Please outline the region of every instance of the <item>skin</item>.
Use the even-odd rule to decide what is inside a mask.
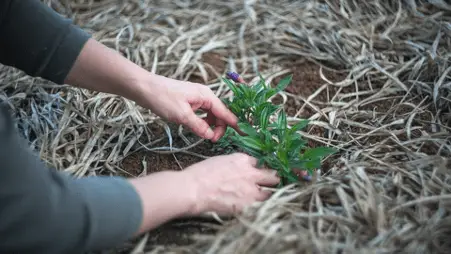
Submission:
[[[199,136],[215,142],[222,137],[228,125],[238,130],[236,117],[214,94],[208,87],[200,84],[180,81],[153,74],[136,65],[115,51],[90,38],[86,44],[66,79],[66,83],[91,90],[119,95],[134,101],[138,104],[151,110],[162,118],[175,123],[185,125]],[[270,195],[269,191],[262,190],[261,186],[272,187],[280,182],[274,170],[256,168],[256,159],[245,154],[237,153],[236,154],[213,157],[191,166],[182,171],[169,171],[154,173],[144,177],[129,180],[136,190],[141,199],[144,216],[138,234],[148,231],[174,218],[200,215],[206,212],[215,212],[221,215],[232,215],[240,212],[246,207],[256,202],[266,200]],[[208,113],[207,119],[201,119],[195,113],[196,109],[202,109]],[[216,126],[213,130],[210,125]]]
[[[237,129],[237,118],[208,87],[200,84],[175,80],[151,73],[130,61],[115,51],[94,40],[90,39],[85,46],[67,77],[65,83],[92,90],[119,95],[134,101],[141,106],[150,109],[156,114],[166,120],[186,126],[199,136],[216,142],[225,132],[227,125]],[[207,120],[199,118],[195,113],[200,108],[208,113]],[[210,125],[216,125],[215,130],[210,129]]]

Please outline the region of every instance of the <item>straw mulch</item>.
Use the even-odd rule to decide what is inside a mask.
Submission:
[[[339,154],[327,159],[320,175],[314,183],[302,186],[289,186],[276,192],[271,199],[250,209],[242,216],[221,226],[215,234],[194,235],[192,244],[185,246],[146,246],[146,236],[122,253],[274,253],[451,253],[451,185],[448,159],[451,147],[449,140],[451,68],[451,5],[443,1],[382,1],[358,1],[354,0],[318,1],[283,0],[279,1],[179,1],[46,0],[51,6],[64,15],[71,17],[103,43],[121,52],[131,60],[149,70],[169,77],[186,80],[197,76],[197,80],[207,84],[221,96],[228,92],[218,77],[228,70],[236,70],[252,80],[258,70],[271,80],[287,74],[289,64],[296,59],[307,59],[321,66],[322,87],[308,95],[285,93],[280,96],[282,103],[295,100],[301,105],[290,118],[293,124],[300,116],[312,119],[312,125],[303,134],[315,143],[339,148]],[[130,154],[146,146],[154,153],[169,152],[167,147],[156,147],[148,126],[158,120],[152,113],[116,96],[72,88],[57,87],[47,82],[25,76],[16,70],[4,68],[1,75],[1,96],[7,98],[19,117],[19,127],[45,161],[57,168],[77,175],[118,174],[123,170],[120,162]],[[202,56],[209,52],[221,54],[225,67],[220,70],[204,62]],[[344,78],[334,82],[324,72],[341,71]],[[186,151],[197,154],[195,146]]]

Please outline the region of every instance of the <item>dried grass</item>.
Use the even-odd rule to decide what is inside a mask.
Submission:
[[[150,71],[183,80],[197,75],[221,96],[229,91],[218,79],[226,70],[218,70],[202,61],[202,53],[218,52],[227,64],[227,68],[244,74],[245,78],[253,78],[257,70],[274,79],[284,73],[283,64],[298,58],[305,58],[322,66],[322,70],[342,71],[348,76],[340,82],[333,82],[321,71],[325,86],[306,98],[300,95],[282,94],[285,102],[290,97],[300,101],[303,106],[291,119],[294,123],[307,108],[315,112],[310,118],[315,126],[328,130],[327,135],[303,134],[316,142],[340,148],[340,154],[327,160],[328,170],[309,186],[289,186],[276,192],[271,199],[250,209],[237,220],[223,226],[216,234],[197,236],[191,246],[146,246],[146,238],[134,248],[135,253],[249,253],[450,253],[451,221],[451,185],[448,159],[451,147],[449,142],[451,66],[451,6],[443,1],[358,1],[354,0],[328,1],[182,1],[128,1],[46,0],[59,12],[72,18],[101,41]],[[147,125],[159,120],[148,111],[116,96],[77,89],[57,87],[38,79],[32,79],[13,69],[3,67],[1,75],[1,95],[16,110],[22,132],[50,165],[77,175],[118,174],[120,161],[133,152],[146,146],[155,151],[173,152],[170,147],[156,148]],[[316,100],[321,91],[327,92],[329,100]],[[178,151],[190,151],[181,147]]]

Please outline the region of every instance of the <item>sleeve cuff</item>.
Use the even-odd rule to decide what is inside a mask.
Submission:
[[[68,31],[61,43],[57,46],[49,61],[47,65],[42,65],[43,69],[40,71],[34,74],[34,76],[38,76],[51,81],[57,84],[63,84],[66,78],[73,66],[79,55],[86,43],[92,36],[81,29],[71,24],[69,25]]]
[[[91,240],[87,244],[89,249],[98,250],[108,248],[131,239],[138,231],[142,221],[143,214],[141,201],[138,194],[135,189],[126,179],[118,177],[105,177],[93,177],[81,178],[74,181],[76,187],[83,196],[87,206],[92,209],[86,209],[92,213],[89,216],[91,225],[89,236],[87,238]]]

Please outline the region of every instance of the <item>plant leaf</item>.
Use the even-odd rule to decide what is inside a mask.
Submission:
[[[281,91],[283,90],[291,83],[292,79],[292,73],[291,75],[284,77],[286,78],[281,79],[277,86],[277,91]]]
[[[306,162],[307,162],[309,161],[299,160],[294,160],[289,162],[289,167],[293,169],[306,169],[306,165],[305,167]]]
[[[295,156],[296,159],[300,153],[300,152],[303,147],[307,142],[305,140],[301,139],[294,139],[296,140],[292,140],[288,148],[290,155]]]
[[[264,95],[266,94],[266,90],[264,89],[259,91],[258,91],[255,97],[255,101],[259,104],[260,104],[265,101],[265,97]]]
[[[257,130],[252,127],[249,123],[243,122],[239,122],[238,125],[239,129],[245,133],[246,134],[250,136],[254,137],[258,136],[258,134]]]
[[[277,94],[278,91],[275,89],[269,89],[269,91],[268,89],[264,95],[264,101],[266,101],[270,98],[276,94]]]
[[[242,137],[235,131],[225,135],[221,140],[224,144],[232,146],[258,159],[258,167],[264,165],[270,168],[277,170],[282,180],[279,186],[280,187],[287,183],[294,183],[299,182],[299,177],[290,169],[295,168],[311,172],[316,168],[321,167],[321,157],[334,153],[334,149],[322,147],[305,150],[306,142],[298,132],[298,131],[308,126],[309,120],[301,120],[289,129],[287,125],[287,116],[282,105],[275,105],[268,99],[286,88],[292,81],[293,76],[291,75],[282,78],[275,88],[271,88],[259,72],[260,79],[258,83],[252,86],[242,85],[227,79],[223,79],[234,94],[229,100],[223,100],[229,109],[240,119],[238,126],[246,135]],[[277,112],[279,112],[275,123],[270,123],[270,118]]]
[[[239,93],[236,85],[232,83],[229,79],[223,78],[223,80],[233,93],[234,95],[238,95]]]
[[[331,154],[335,153],[336,151],[335,149],[328,147],[317,147],[315,148],[307,149],[302,156],[303,159],[314,159],[324,157]]]
[[[307,125],[308,127],[308,125],[310,121],[308,120],[300,120],[300,121],[290,128],[290,133],[293,133],[305,128]]]
[[[260,111],[259,124],[262,130],[263,129],[267,129],[269,120],[269,107],[267,106]]]
[[[274,141],[273,139],[272,141],[272,136],[270,132],[266,129],[261,129],[262,134],[263,132],[264,138],[264,142],[268,145],[272,144]],[[274,148],[275,147],[271,146],[272,149],[270,150],[274,150]]]
[[[283,173],[283,177],[285,177],[288,181],[290,183],[298,183],[299,181],[298,177],[294,172],[290,170],[285,170],[287,171],[282,171]]]
[[[267,88],[266,84],[266,80],[264,78],[261,74],[262,73],[258,73],[259,79],[260,77],[260,82],[262,83],[264,88]]]
[[[310,170],[316,169],[321,167],[321,163],[320,159],[313,159],[315,160],[305,161],[304,164],[303,169]]]
[[[285,111],[282,110],[279,114],[277,123],[278,135],[279,141],[282,142],[284,141],[285,130],[287,125],[287,121]]]
[[[264,146],[261,141],[253,137],[247,136],[243,136],[245,137],[239,137],[238,139],[241,144],[245,147],[248,147],[260,152],[263,150]]]

